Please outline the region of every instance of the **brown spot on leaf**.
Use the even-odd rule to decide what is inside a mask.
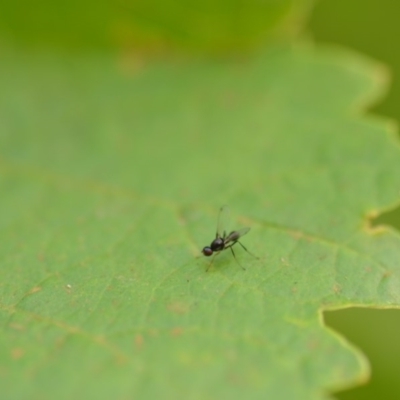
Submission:
[[[342,290],[340,285],[339,284],[335,284],[333,287],[334,292],[337,294],[341,292],[341,290]]]
[[[392,271],[385,271],[383,274],[382,278],[387,278],[392,275]]]
[[[171,330],[171,334],[174,338],[175,337],[182,335],[183,331],[183,328],[179,327],[176,327]]]
[[[23,357],[25,353],[25,351],[21,348],[13,348],[11,351],[11,357],[15,360],[17,360]]]
[[[319,346],[319,341],[314,339],[309,341],[308,340],[307,346],[310,350],[314,350],[318,348]]]
[[[143,336],[141,334],[137,334],[135,337],[135,344],[137,348],[141,349],[143,347],[144,341]]]
[[[21,331],[25,330],[25,326],[21,325],[22,324],[14,323],[14,322],[9,324],[9,327],[16,330]]]
[[[38,286],[33,287],[30,291],[29,294],[33,294],[38,292],[42,290],[42,288]]]
[[[188,305],[181,302],[175,302],[171,303],[167,306],[168,310],[174,313],[179,314],[184,314],[188,312],[189,308],[189,306]]]
[[[304,235],[299,231],[291,231],[290,230],[289,235],[295,239],[302,239]]]

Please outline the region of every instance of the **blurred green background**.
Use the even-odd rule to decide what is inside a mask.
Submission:
[[[308,30],[317,43],[332,43],[346,46],[361,52],[387,64],[391,72],[392,78],[392,86],[388,95],[370,111],[374,113],[400,121],[400,49],[398,39],[400,35],[400,2],[389,0],[321,0],[315,7],[308,24]],[[326,313],[326,322],[335,329],[341,332],[366,353],[371,363],[372,379],[367,385],[340,393],[335,396],[341,400],[400,399],[400,382],[398,378],[398,370],[400,363],[400,344],[398,339],[400,330],[400,310],[386,310],[356,309],[345,310]],[[400,229],[400,208],[384,214],[375,220],[373,224],[388,224]]]
[[[229,0],[194,2],[180,0],[144,1],[121,0],[120,2],[83,0],[67,2],[21,0],[17,2],[0,2],[0,46],[11,44],[23,48],[50,48],[65,52],[91,52],[101,50],[143,52],[153,54],[165,53],[177,48],[188,52],[239,53],[261,45],[277,36],[296,34],[305,21],[313,0],[271,0],[262,2],[253,0]],[[315,5],[305,29],[318,43],[333,43],[350,47],[387,64],[392,72],[393,85],[388,96],[370,112],[400,120],[400,52],[398,48],[400,3],[392,0],[322,0]],[[326,321],[331,326],[344,334],[368,355],[372,366],[372,381],[362,387],[337,394],[338,399],[400,399],[400,382],[396,376],[400,358],[400,345],[397,340],[400,329],[400,310],[349,309],[326,313]],[[385,223],[400,229],[400,211],[396,209],[381,216],[373,224]]]
[[[226,52],[237,53],[249,48],[264,44],[269,37],[281,36],[283,32],[292,32],[297,31],[314,0],[220,0],[216,1],[208,0],[199,1],[189,0],[121,0],[117,2],[109,0],[94,1],[90,0],[65,2],[46,0],[37,1],[21,0],[17,2],[0,2],[0,34],[7,40],[23,46],[46,47],[50,46],[70,51],[86,51],[90,49],[120,49],[159,53],[172,48],[193,52],[203,51],[219,54]]]

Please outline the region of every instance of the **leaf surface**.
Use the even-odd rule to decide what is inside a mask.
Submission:
[[[215,399],[219,398],[326,399],[328,390],[342,388],[367,379],[369,365],[361,354],[322,325],[321,310],[356,305],[383,307],[400,305],[399,235],[393,231],[368,229],[368,217],[397,204],[400,186],[400,150],[389,123],[360,112],[385,91],[385,71],[374,62],[341,50],[303,46],[277,46],[247,60],[152,63],[135,70],[113,57],[97,56],[77,58],[3,51],[0,79],[3,95],[0,101],[1,137],[1,235],[0,246],[2,389],[5,398],[164,398]],[[251,230],[243,239],[244,245],[261,258],[256,261],[239,247],[235,253],[247,271],[241,270],[227,250],[217,257],[207,274],[208,259],[196,256],[214,239],[219,206],[230,204],[233,229],[251,226]]]

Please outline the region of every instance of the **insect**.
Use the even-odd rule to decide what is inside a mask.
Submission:
[[[207,272],[211,266],[216,255],[220,254],[220,252],[229,248],[236,261],[241,268],[244,270],[246,269],[239,263],[237,259],[234,251],[233,246],[238,243],[245,251],[257,259],[259,258],[252,253],[238,240],[243,236],[249,232],[250,228],[246,227],[235,231],[231,231],[228,235],[225,230],[227,218],[228,220],[229,209],[226,205],[220,208],[217,225],[216,238],[211,242],[210,246],[205,246],[202,250],[203,255],[208,256],[214,255],[207,269]]]

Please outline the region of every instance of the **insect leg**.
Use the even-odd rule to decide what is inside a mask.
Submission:
[[[246,269],[241,265],[237,259],[233,249],[232,247],[236,242],[233,243],[233,244],[229,246],[230,249],[236,261],[240,267],[244,270]]]
[[[258,257],[249,251],[240,241],[236,241],[235,243],[239,243],[242,247],[244,250],[257,259],[259,259],[259,257]]]
[[[213,255],[209,265],[206,270],[207,273],[208,271],[212,265],[215,257],[221,253],[219,252],[215,252]]]

